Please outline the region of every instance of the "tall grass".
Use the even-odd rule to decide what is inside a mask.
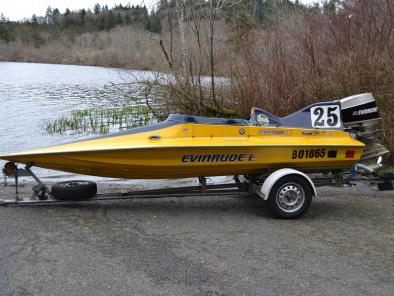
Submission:
[[[106,108],[98,108],[78,110],[73,110],[69,116],[63,116],[50,122],[44,123],[44,129],[50,134],[78,133],[89,134],[107,134],[111,131],[115,131],[132,128],[149,124],[155,120],[149,108],[145,106],[142,105],[138,106],[129,106]]]

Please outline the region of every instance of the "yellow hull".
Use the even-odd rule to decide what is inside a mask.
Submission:
[[[309,171],[351,168],[361,158],[364,144],[351,138],[348,133],[342,131],[295,128],[199,124],[193,123],[181,123],[158,129],[122,134],[18,153],[0,156],[0,158],[19,163],[30,163],[35,166],[81,174],[133,179],[140,178],[170,178],[246,174],[261,174],[271,169],[280,168],[297,168],[303,171]]]

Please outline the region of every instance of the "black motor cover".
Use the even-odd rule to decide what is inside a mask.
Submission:
[[[341,106],[341,112],[342,120],[344,124],[357,122],[371,120],[380,118],[377,105],[375,100],[371,93],[366,93],[344,98],[344,99],[340,100]]]

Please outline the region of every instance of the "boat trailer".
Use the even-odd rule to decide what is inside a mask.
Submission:
[[[26,165],[24,169],[20,169],[14,163],[7,163],[3,169],[4,183],[4,187],[8,185],[8,178],[12,177],[15,181],[15,196],[8,194],[9,198],[5,199],[0,199],[0,206],[15,205],[36,205],[59,204],[79,202],[85,202],[102,201],[150,198],[179,197],[202,196],[212,195],[217,196],[237,196],[250,194],[247,183],[241,182],[238,177],[234,177],[234,183],[214,184],[208,186],[206,177],[199,177],[199,186],[192,186],[161,189],[156,189],[136,191],[125,191],[113,193],[95,194],[93,197],[76,199],[71,197],[68,199],[58,199],[54,197],[48,186],[43,183],[39,178],[31,169],[32,165]],[[19,178],[23,176],[30,176],[38,183],[32,187],[33,192],[31,197],[28,198],[20,196],[19,187]]]
[[[368,177],[360,175],[356,166],[354,170],[346,175],[344,174],[322,176],[321,174],[307,175],[294,169],[285,168],[276,170],[261,176],[233,176],[234,183],[207,184],[207,177],[199,177],[199,186],[194,186],[136,191],[125,191],[114,193],[107,193],[97,194],[97,183],[86,181],[78,181],[62,182],[67,184],[63,193],[64,197],[58,196],[54,189],[58,183],[52,186],[52,190],[36,176],[31,169],[33,165],[29,164],[22,169],[12,162],[7,162],[3,169],[4,179],[4,186],[7,186],[7,178],[13,177],[15,181],[15,196],[6,193],[10,198],[0,200],[0,206],[45,205],[84,202],[124,200],[150,198],[205,196],[216,196],[237,197],[255,194],[267,201],[275,215],[280,218],[296,218],[302,215],[309,207],[313,196],[317,196],[315,187],[324,186],[333,186],[340,187],[345,185],[352,186],[361,181],[376,182],[379,190],[393,190],[393,186],[394,174],[390,173],[380,173],[369,171],[362,167],[358,168],[368,172]],[[31,197],[21,197],[19,190],[19,179],[23,176],[30,176],[38,183],[32,187],[33,191]],[[76,184],[80,182],[90,183],[94,185],[94,191],[87,197],[80,196],[74,189],[74,193],[66,191],[68,184]]]

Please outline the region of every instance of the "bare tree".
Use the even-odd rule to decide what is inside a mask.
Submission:
[[[178,18],[178,22],[180,35],[181,51],[183,73],[185,80],[188,80],[189,75],[188,74],[188,56],[189,56],[188,52],[186,36],[185,28],[186,14],[185,0],[176,0],[176,7]]]

